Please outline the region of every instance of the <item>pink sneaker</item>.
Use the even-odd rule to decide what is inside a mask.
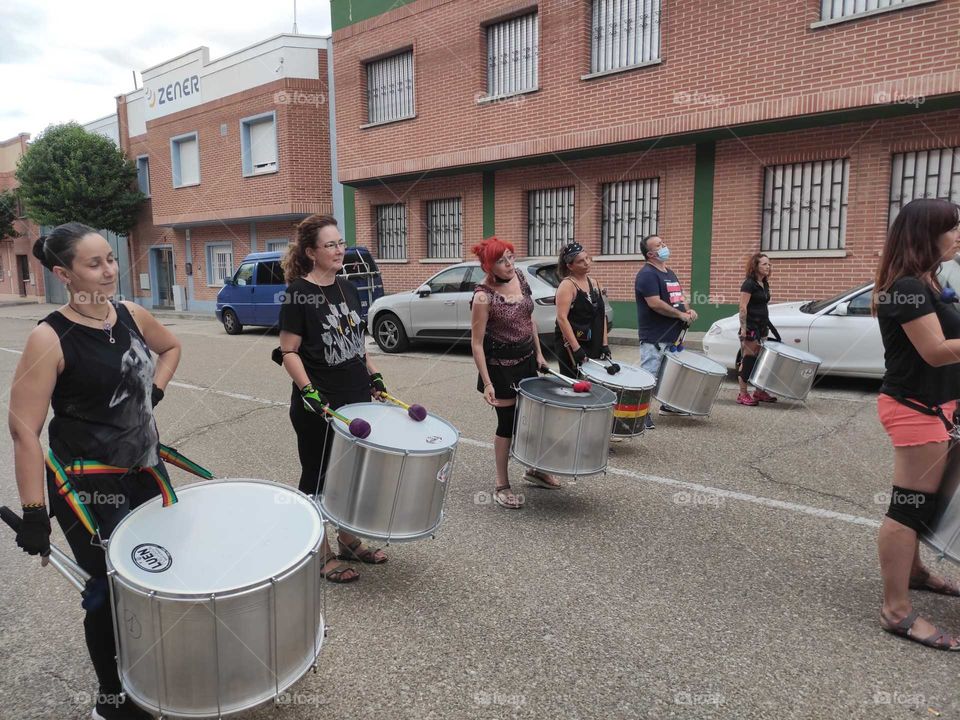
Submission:
[[[757,399],[756,399],[748,393],[739,393],[736,402],[739,404],[749,406],[757,406],[759,403]]]
[[[758,401],[762,402],[773,403],[777,402],[777,398],[771,395],[765,391],[757,388],[753,394],[753,398]]]

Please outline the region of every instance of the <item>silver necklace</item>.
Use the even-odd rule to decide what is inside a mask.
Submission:
[[[82,312],[75,307],[69,302],[68,306],[79,315],[91,319],[102,322],[104,332],[108,334],[109,343],[114,345],[116,341],[112,334],[112,324],[108,322],[110,312],[110,308],[108,306],[108,311],[106,317],[102,319]]]

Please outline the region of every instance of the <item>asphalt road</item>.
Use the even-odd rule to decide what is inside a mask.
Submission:
[[[661,417],[655,430],[634,441],[613,445],[607,474],[569,482],[558,492],[523,486],[518,465],[510,466],[515,488],[526,495],[526,508],[513,513],[491,504],[493,414],[475,390],[476,371],[467,352],[418,351],[400,356],[384,356],[371,348],[392,392],[447,419],[462,432],[442,527],[436,539],[388,547],[389,563],[362,567],[359,583],[327,586],[328,621],[332,628],[316,674],[308,674],[288,695],[286,705],[249,712],[251,718],[381,718],[417,720],[475,718],[857,718],[960,717],[960,657],[905,642],[879,631],[880,584],[874,541],[890,484],[892,451],[874,410],[877,382],[822,381],[804,404],[784,402],[749,409],[735,404],[735,384],[725,384],[709,419]],[[168,319],[185,346],[180,369],[157,413],[162,438],[222,477],[255,477],[295,484],[299,469],[287,410],[290,383],[269,358],[277,334],[252,330],[231,338],[212,320]],[[88,718],[95,679],[84,648],[79,598],[57,574],[18,551],[7,528],[0,528],[0,635],[0,718]],[[0,381],[4,402],[25,337],[45,307],[0,307]],[[915,593],[915,607],[947,628],[960,632],[960,599]],[[0,502],[17,505],[10,438],[0,433]],[[960,579],[956,565],[935,563],[935,570]],[[636,348],[615,348],[621,360],[632,360]],[[190,476],[174,469],[175,485],[191,482]]]

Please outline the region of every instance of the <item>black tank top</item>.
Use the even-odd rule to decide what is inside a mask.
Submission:
[[[152,409],[151,395],[155,365],[152,355],[131,314],[122,304],[116,304],[117,322],[112,332],[115,343],[109,343],[109,334],[104,330],[75,323],[56,310],[43,319],[58,335],[64,359],[64,368],[58,377],[51,400],[54,415],[48,430],[50,447],[61,463],[70,464],[72,460],[88,459],[119,467],[148,467],[157,464],[159,440]]]
[[[590,291],[589,295],[574,283],[576,290],[576,294],[568,312],[568,319],[580,345],[589,357],[598,357],[603,343],[603,330],[605,319],[605,309],[603,299],[599,289],[587,278]],[[555,327],[555,335],[561,344],[565,343],[558,323]]]

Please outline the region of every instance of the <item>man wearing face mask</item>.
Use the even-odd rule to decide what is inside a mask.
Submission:
[[[635,292],[638,309],[638,328],[640,344],[641,367],[656,376],[658,372],[664,349],[677,340],[684,325],[689,325],[697,319],[697,312],[686,307],[681,286],[675,273],[667,267],[666,262],[670,256],[669,249],[658,235],[651,235],[640,242],[641,253],[646,262],[637,274],[635,282]],[[648,413],[646,421],[646,428],[655,427],[652,418]],[[660,412],[676,412],[666,406],[662,406]]]

